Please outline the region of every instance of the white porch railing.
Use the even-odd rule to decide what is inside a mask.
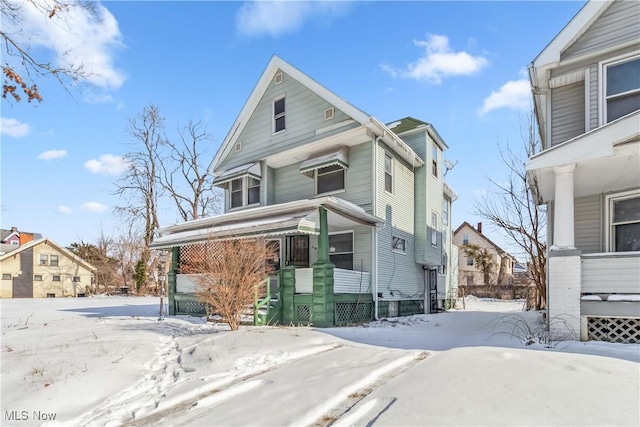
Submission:
[[[336,268],[334,271],[334,293],[358,294],[359,293],[370,293],[370,274],[367,272],[362,272]],[[295,293],[313,293],[313,268],[298,268],[295,270],[296,280]]]
[[[582,264],[581,270],[582,276],[582,284],[581,289],[582,293],[617,293],[636,294],[640,293],[640,252],[615,252],[611,253],[607,253],[585,254],[581,256]]]
[[[196,293],[196,284],[192,277],[197,275],[187,274],[176,274],[176,293]]]

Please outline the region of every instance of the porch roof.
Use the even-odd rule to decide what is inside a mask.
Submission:
[[[177,224],[158,230],[160,236],[151,244],[151,248],[160,249],[205,241],[209,239],[220,239],[236,237],[269,236],[304,233],[305,234],[319,234],[319,228],[318,207],[327,208],[329,225],[346,226],[350,224],[356,224],[372,226],[383,224],[384,220],[368,213],[358,206],[341,199],[329,196],[315,199],[308,199],[275,205],[253,208],[224,214],[214,217],[200,219]]]

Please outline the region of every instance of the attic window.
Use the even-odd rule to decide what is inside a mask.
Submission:
[[[240,152],[242,149],[242,144],[239,140],[235,145],[234,147],[234,151],[236,152]]]
[[[334,107],[330,107],[324,111],[324,119],[327,120],[334,118],[334,114],[335,112]]]
[[[273,101],[273,133],[277,133],[286,130],[285,119],[285,96],[281,97]]]
[[[283,82],[283,76],[282,72],[277,72],[274,78],[274,84],[277,85]]]

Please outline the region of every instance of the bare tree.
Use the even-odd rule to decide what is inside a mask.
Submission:
[[[35,56],[35,51],[29,44],[30,34],[25,34],[24,26],[25,14],[34,12],[51,21],[53,25],[65,25],[71,27],[72,8],[82,8],[88,12],[96,22],[100,19],[100,15],[92,3],[88,2],[52,0],[47,1],[29,0],[0,0],[0,16],[2,20],[2,27],[0,31],[0,39],[2,43],[2,53],[5,62],[2,66],[3,99],[9,95],[17,102],[21,101],[22,96],[26,96],[27,102],[36,101],[41,102],[43,98],[35,81],[39,77],[53,77],[66,87],[67,83],[75,83],[89,76],[82,63],[67,66],[61,65],[54,65],[50,62],[43,61]]]
[[[546,245],[544,238],[546,227],[546,212],[542,210],[538,203],[541,199],[537,180],[526,173],[525,162],[530,156],[540,151],[541,145],[537,136],[535,118],[531,111],[521,133],[526,159],[522,160],[522,155],[508,147],[499,147],[502,160],[509,172],[509,177],[506,183],[490,179],[490,182],[498,189],[481,200],[476,207],[476,214],[488,220],[496,226],[508,237],[511,242],[519,247],[527,258],[527,273],[536,290],[536,294],[532,309],[541,309],[546,307]]]
[[[238,330],[243,312],[253,304],[256,292],[262,292],[265,280],[273,269],[273,261],[277,254],[266,240],[262,238],[217,241],[209,241],[203,244],[192,245],[189,261],[180,265],[181,273],[191,274],[196,286],[196,295],[198,299],[211,307],[214,313],[221,315],[232,330]]]
[[[136,232],[133,227],[128,227],[127,231],[118,235],[114,238],[113,257],[117,262],[117,271],[121,278],[122,285],[129,288],[132,280],[133,282],[136,265],[143,252],[143,241],[139,233]]]
[[[491,277],[496,266],[496,263],[491,252],[489,252],[486,248],[482,248],[476,244],[470,243],[462,246],[463,251],[465,252],[466,256],[473,258],[475,266],[480,270],[483,278],[484,285],[489,286],[492,284]]]
[[[222,195],[212,186],[212,176],[208,174],[206,167],[202,163],[202,158],[207,154],[206,146],[209,142],[206,129],[201,122],[190,121],[183,129],[179,131],[180,143],[176,144],[167,139],[164,144],[169,151],[165,158],[159,162],[160,171],[159,182],[168,196],[173,200],[183,221],[193,220],[210,214],[219,212],[218,206]]]

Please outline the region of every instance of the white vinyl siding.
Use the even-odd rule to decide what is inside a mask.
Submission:
[[[554,146],[584,133],[585,131],[585,91],[584,80],[573,84],[559,87],[552,90],[551,123],[551,145]]]
[[[640,40],[640,2],[636,1],[623,1],[617,0],[611,5],[576,42],[564,51],[561,55],[561,59],[564,60],[596,52],[600,50],[617,46],[624,43]]]

